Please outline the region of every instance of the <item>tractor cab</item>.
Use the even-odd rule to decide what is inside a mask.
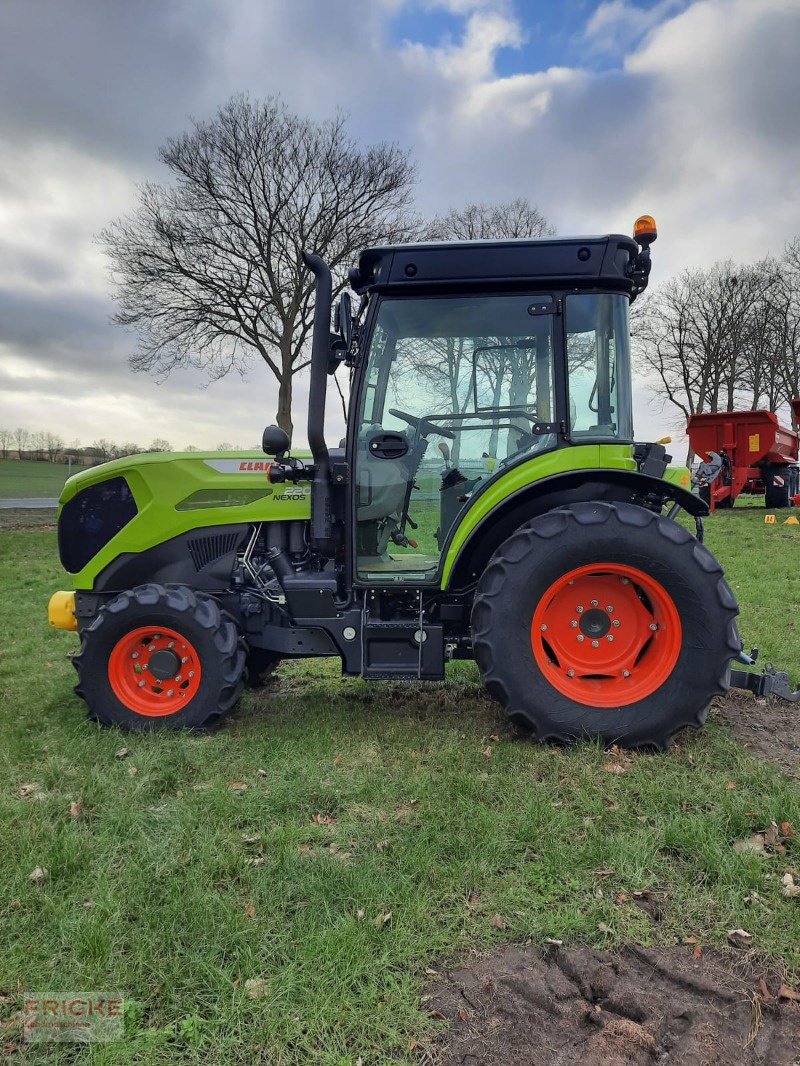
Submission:
[[[599,446],[615,461],[633,442],[628,304],[647,284],[651,235],[640,231],[638,241],[621,235],[570,239],[435,243],[367,249],[350,275],[350,285],[362,302],[353,331],[345,322],[349,299],[339,306],[333,347],[323,351],[326,369],[343,359],[351,369],[351,396],[345,462],[349,494],[333,493],[354,582],[368,585],[437,584],[460,517],[512,471],[544,455],[579,446]],[[326,506],[327,487],[316,484],[313,510]],[[309,256],[309,265],[324,274],[325,266]]]

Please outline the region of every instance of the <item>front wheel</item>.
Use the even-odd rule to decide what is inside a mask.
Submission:
[[[122,593],[102,607],[93,622],[83,631],[80,653],[72,659],[80,679],[75,691],[87,701],[90,717],[105,725],[140,731],[161,728],[207,728],[218,723],[237,701],[243,686],[245,651],[235,623],[212,596],[181,585],[146,584]]]
[[[473,645],[484,682],[515,722],[534,731],[538,739],[569,742],[584,736],[634,747],[665,748],[680,727],[703,725],[712,696],[727,690],[730,660],[741,648],[735,621],[739,609],[718,562],[682,525],[642,508],[624,503],[597,503],[578,503],[537,517],[518,531],[499,547],[480,579],[472,612]]]

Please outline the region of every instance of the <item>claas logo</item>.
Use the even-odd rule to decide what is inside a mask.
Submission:
[[[243,472],[262,472],[266,470],[270,464],[263,461],[240,461],[239,470]]]

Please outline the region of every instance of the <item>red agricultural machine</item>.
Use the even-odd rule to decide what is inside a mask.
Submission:
[[[689,417],[687,431],[691,446],[697,455],[707,460],[700,466],[699,493],[706,501],[712,512],[718,508],[730,508],[741,493],[764,494],[766,508],[777,509],[800,504],[800,432],[782,426],[773,412],[758,410],[699,414]],[[800,399],[793,399],[791,403],[794,424],[800,424]]]

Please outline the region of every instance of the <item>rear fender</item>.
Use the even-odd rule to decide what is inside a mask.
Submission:
[[[446,559],[442,589],[453,590],[469,587],[477,580],[497,547],[525,522],[547,511],[576,502],[594,501],[631,503],[653,510],[661,510],[667,504],[677,504],[691,515],[701,517],[708,514],[708,506],[703,500],[674,482],[628,470],[614,469],[581,469],[551,476],[528,485],[511,494],[487,514],[470,533],[455,560]]]

